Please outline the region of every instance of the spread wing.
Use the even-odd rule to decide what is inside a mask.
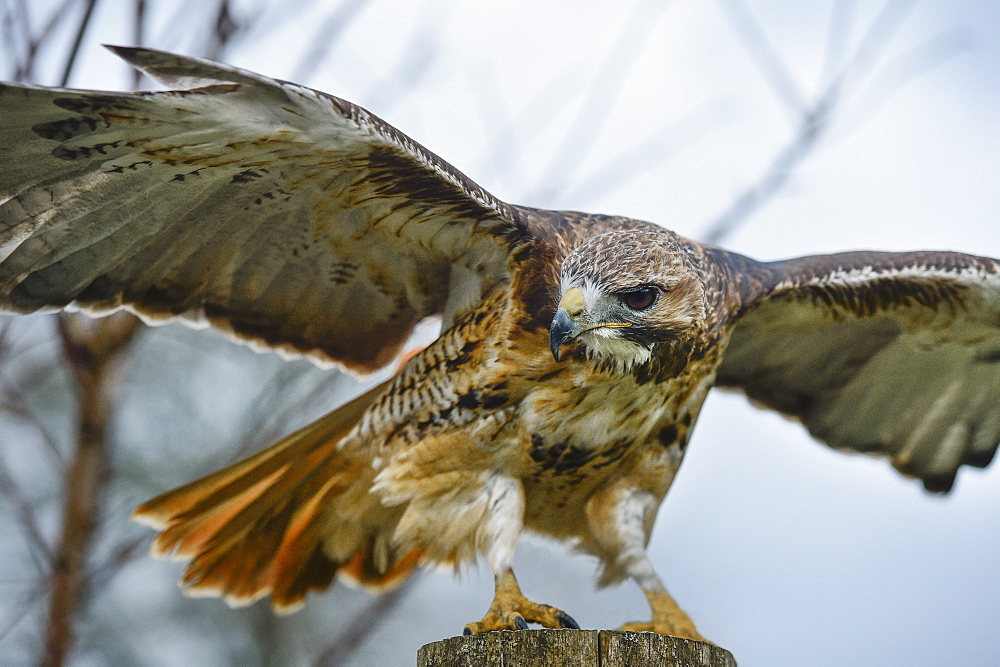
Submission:
[[[244,339],[365,372],[388,364],[420,319],[471,305],[489,288],[510,278],[512,248],[528,237],[515,212],[420,145],[358,106],[316,91],[211,62],[147,49],[113,48],[118,55],[165,84],[187,90],[133,93],[87,92],[2,84],[0,97],[0,308],[21,313],[58,309],[71,305],[98,312],[126,307],[153,321],[177,316],[209,322]]]
[[[760,264],[755,277],[762,290],[758,304],[738,320],[717,379],[719,386],[743,389],[752,400],[801,420],[813,436],[833,447],[885,455],[900,472],[921,478],[929,491],[948,492],[961,465],[987,466],[1000,443],[1000,265],[992,259],[942,252],[898,253],[856,252]]]

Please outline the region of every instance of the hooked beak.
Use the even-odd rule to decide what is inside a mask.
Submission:
[[[550,348],[554,359],[558,362],[560,359],[560,349],[562,345],[575,336],[582,330],[582,327],[571,319],[565,308],[560,307],[557,311],[550,328]]]
[[[550,349],[556,362],[560,361],[560,348],[568,341],[589,330],[606,328],[613,329],[630,327],[632,323],[624,322],[603,322],[592,324],[583,324],[577,320],[584,313],[586,306],[583,292],[578,288],[573,287],[567,290],[558,304],[557,310],[550,327]]]
[[[584,312],[586,306],[583,294],[579,288],[573,287],[566,291],[558,304],[557,311],[550,328],[550,347],[554,359],[558,362],[560,358],[559,352],[562,345],[583,331],[584,327],[574,320]]]

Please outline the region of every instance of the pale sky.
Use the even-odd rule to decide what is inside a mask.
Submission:
[[[366,7],[304,83],[361,104],[437,153],[504,200],[522,204],[620,214],[651,220],[695,238],[763,173],[794,134],[799,119],[789,106],[814,99],[858,46],[882,3],[746,1],[788,77],[775,90],[733,28],[731,2],[546,2],[519,0],[496,3],[376,0]],[[878,460],[834,452],[812,440],[799,425],[751,407],[738,394],[710,396],[680,474],[663,504],[650,548],[661,576],[707,637],[733,652],[741,665],[984,664],[996,661],[1000,613],[1000,470],[963,471],[951,496],[934,498]],[[891,3],[901,22],[854,77],[829,133],[791,175],[785,187],[722,244],[761,259],[856,249],[953,249],[1000,258],[1000,4],[984,0]],[[458,580],[440,572],[426,577],[354,658],[353,664],[411,664],[418,645],[458,633],[483,614],[492,595],[492,580],[485,565]],[[609,627],[649,617],[644,598],[632,583],[595,593],[592,561],[538,539],[522,542],[515,568],[528,597],[564,608],[586,628]],[[289,79],[331,3],[316,0],[274,32],[250,37],[230,53],[233,64]],[[127,86],[115,60],[95,45],[131,41],[117,19],[128,3],[107,2],[89,38],[75,87]],[[401,59],[416,76],[402,97],[384,83],[397,80]],[[193,38],[149,44],[180,51],[193,49]]]

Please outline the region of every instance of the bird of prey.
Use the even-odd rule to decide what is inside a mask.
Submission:
[[[10,85],[0,87],[0,308],[24,314],[72,307],[99,314],[126,308],[152,323],[174,319],[208,323],[248,343],[335,364],[361,375],[395,365],[399,371],[383,383],[256,455],[141,505],[134,516],[159,530],[153,553],[190,561],[182,581],[190,594],[221,596],[236,606],[267,596],[279,612],[300,606],[309,591],[326,588],[336,575],[376,589],[398,584],[418,566],[466,564],[484,556],[495,576],[495,596],[484,617],[465,631],[577,626],[566,612],[525,598],[510,567],[516,543],[525,529],[560,539],[598,558],[601,584],[632,578],[650,601],[651,618],[625,627],[701,639],[693,621],[672,600],[645,550],[656,513],[680,466],[703,400],[713,386],[743,391],[753,402],[799,420],[815,438],[835,448],[878,454],[934,492],[948,492],[961,465],[987,466],[1000,440],[1000,261],[951,252],[856,252],[765,262],[692,241],[653,224],[622,217],[534,209],[504,203],[395,128],[354,104],[311,89],[212,62],[148,49],[115,47],[116,54],[173,90],[129,93],[81,91]],[[403,354],[416,324],[440,317],[440,336],[416,354]]]

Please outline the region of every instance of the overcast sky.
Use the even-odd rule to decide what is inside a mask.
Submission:
[[[300,73],[308,84],[364,105],[449,161],[502,199],[522,204],[620,214],[651,220],[697,239],[760,176],[795,135],[802,113],[843,69],[845,61],[862,45],[828,132],[778,193],[722,243],[729,248],[763,259],[855,249],[945,248],[1000,257],[1000,3],[984,0],[892,3],[878,22],[879,2],[746,1],[768,48],[748,48],[738,3],[691,0],[656,2],[371,2],[312,72],[300,68],[301,55],[332,4],[315,0],[277,29],[249,37],[231,52],[234,64],[288,79]],[[882,461],[832,452],[814,441],[796,424],[749,406],[740,395],[712,395],[705,407],[687,459],[661,510],[651,545],[656,568],[706,636],[734,653],[741,665],[984,664],[996,661],[1000,613],[1000,469],[962,472],[950,497],[931,497]],[[484,565],[456,581],[444,573],[428,576],[356,657],[356,664],[409,663],[420,644],[455,634],[484,612],[494,591]],[[529,597],[562,607],[585,627],[613,627],[649,616],[642,594],[631,584],[594,592],[593,563],[557,544],[523,541],[515,568]],[[125,86],[124,69],[95,45],[131,41],[119,17],[128,3],[108,2],[95,21],[75,87]],[[153,45],[185,52],[198,42],[196,33],[183,40]],[[402,61],[411,80],[403,96],[386,85],[397,85]]]

